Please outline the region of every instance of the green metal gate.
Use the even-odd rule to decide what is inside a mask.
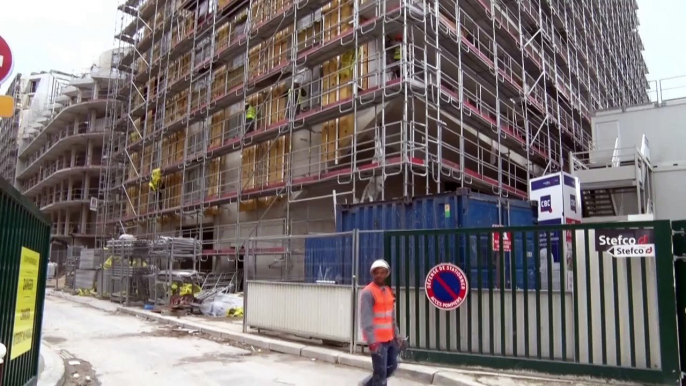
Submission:
[[[4,364],[0,366],[0,386],[16,386],[36,383],[39,369],[39,353],[45,291],[45,286],[49,249],[51,225],[38,209],[4,180],[0,177],[0,342],[7,347],[7,353],[4,359]]]
[[[667,221],[614,223],[502,228],[405,231],[390,231],[385,234],[385,257],[392,266],[391,282],[397,298],[397,319],[402,333],[409,337],[410,348],[406,354],[407,359],[456,365],[463,365],[620,379],[653,384],[679,384],[681,376],[677,335],[671,224]],[[424,283],[428,270],[440,263],[453,263],[466,273],[469,291],[463,304],[453,311],[440,310],[429,303]],[[455,291],[445,291],[457,297]]]

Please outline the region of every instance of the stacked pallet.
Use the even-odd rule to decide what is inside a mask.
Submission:
[[[99,249],[81,249],[79,259],[78,268],[75,273],[74,290],[79,291],[84,291],[88,292],[92,290],[96,289],[96,282],[102,270],[103,260],[103,250]]]

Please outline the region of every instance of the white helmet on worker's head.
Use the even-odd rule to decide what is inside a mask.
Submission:
[[[372,263],[370,270],[370,273],[373,273],[376,268],[383,268],[387,270],[390,274],[390,267],[388,263],[384,260],[382,259],[378,259]]]

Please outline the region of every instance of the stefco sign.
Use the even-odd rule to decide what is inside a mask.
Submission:
[[[617,258],[646,257],[655,257],[655,246],[653,240],[653,231],[645,229],[598,229],[596,232],[596,240],[595,245],[597,251],[607,252]]]

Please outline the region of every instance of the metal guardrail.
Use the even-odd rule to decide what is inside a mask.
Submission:
[[[31,203],[0,177],[0,341],[8,350],[0,379],[2,386],[20,386],[36,380],[39,370],[39,354],[50,237],[50,221]]]

